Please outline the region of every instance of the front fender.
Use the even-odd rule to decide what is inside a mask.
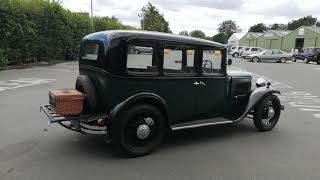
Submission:
[[[235,122],[243,120],[248,114],[251,110],[255,108],[256,105],[260,102],[267,96],[271,94],[281,94],[280,91],[274,88],[272,88],[264,86],[265,87],[260,87],[255,89],[255,90],[251,92],[246,109],[244,113],[237,119],[236,118]]]
[[[149,92],[141,92],[131,96],[120,103],[113,108],[110,113],[110,119],[111,121],[115,119],[122,111],[137,103],[149,103],[154,105],[160,109],[160,110],[164,112],[166,117],[168,120],[167,113],[167,104],[163,98],[156,94]]]

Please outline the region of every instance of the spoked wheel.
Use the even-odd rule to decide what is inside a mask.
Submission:
[[[280,63],[286,63],[287,59],[283,57],[281,58],[280,59]]]
[[[166,133],[165,119],[161,111],[157,108],[151,105],[145,104],[139,104],[141,105],[136,105],[131,108],[126,112],[121,115],[120,118],[115,120],[114,124],[111,129],[112,133],[112,137],[116,146],[121,150],[132,156],[142,156],[151,153],[154,149],[160,145],[164,138]]]
[[[279,119],[281,111],[281,106],[280,101],[278,97],[274,95],[269,95],[271,96],[268,96],[255,108],[254,113],[254,123],[256,127],[259,131],[269,131],[273,129],[277,123]]]

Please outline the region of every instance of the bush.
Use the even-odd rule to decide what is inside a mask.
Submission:
[[[35,0],[0,0],[0,49],[2,49],[2,54],[6,54],[5,59],[9,60],[10,64],[18,64],[39,61],[48,61],[54,59],[74,60],[78,57],[79,45],[82,38],[96,29],[98,31],[113,29],[132,29],[132,27],[124,25],[115,18],[103,17],[95,17],[94,20],[95,24],[93,28],[91,19],[88,13],[74,13],[63,8],[59,3],[61,1]],[[3,64],[5,60],[0,60]]]
[[[4,54],[4,50],[0,49],[0,70],[3,70],[7,68],[8,61],[6,55]]]

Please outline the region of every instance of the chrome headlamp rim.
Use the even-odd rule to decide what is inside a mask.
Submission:
[[[262,78],[258,78],[256,81],[256,86],[258,87],[262,87],[267,86],[267,81],[266,80]]]

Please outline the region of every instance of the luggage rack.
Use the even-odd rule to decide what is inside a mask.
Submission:
[[[86,124],[86,123],[94,121],[96,121],[99,119],[106,119],[108,116],[105,114],[95,115],[89,114],[85,114],[73,116],[61,116],[54,113],[50,105],[45,105],[40,107],[40,112],[42,112],[48,117],[49,121],[49,125],[53,123],[57,123],[66,128],[70,130],[82,133],[93,134],[107,134],[107,127],[105,126],[94,126]]]

